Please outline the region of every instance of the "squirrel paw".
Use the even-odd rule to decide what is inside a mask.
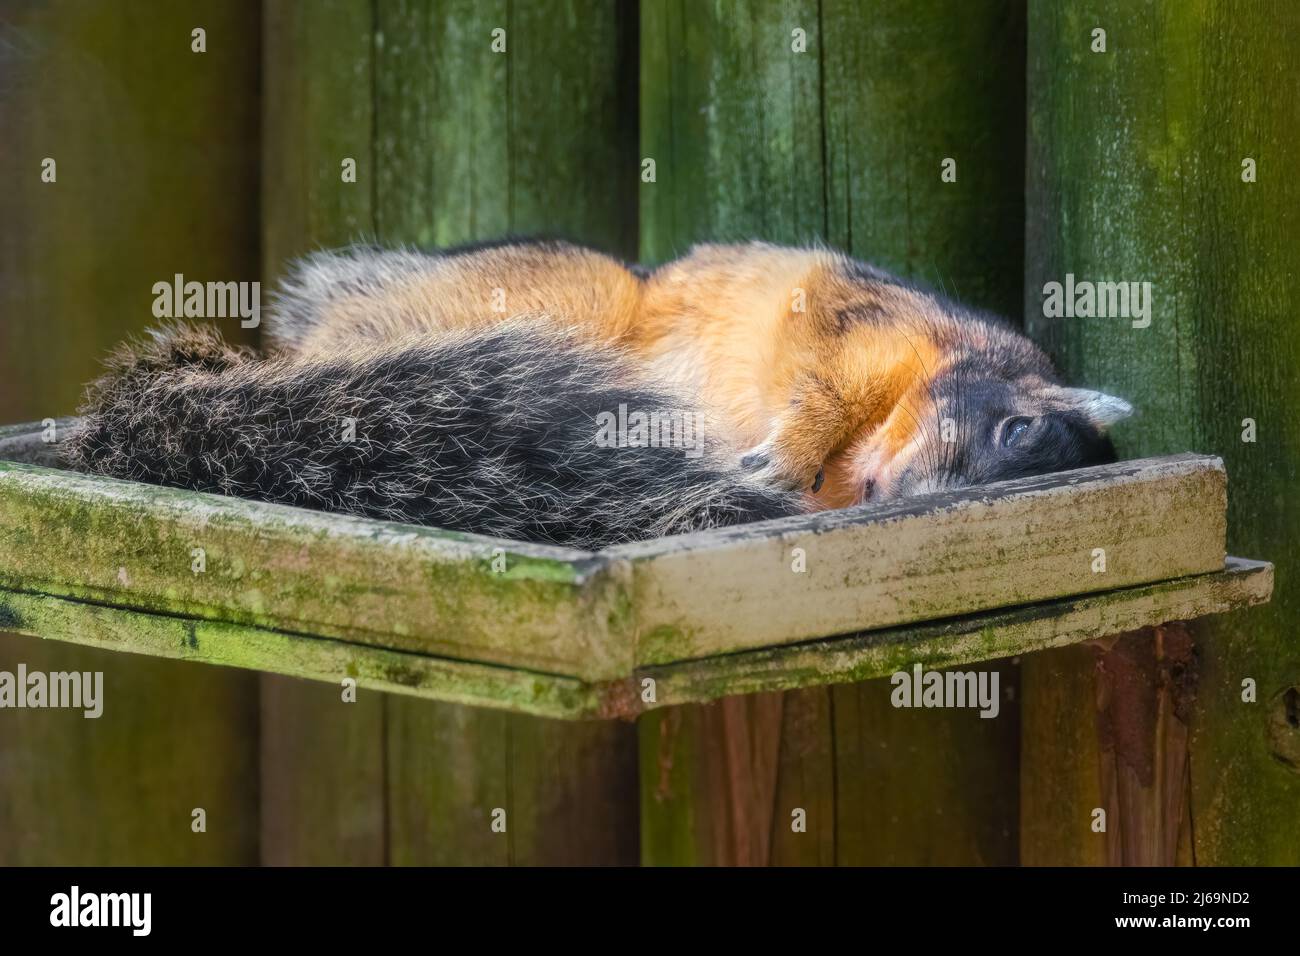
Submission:
[[[820,489],[823,478],[823,470],[820,463],[800,464],[788,454],[783,453],[775,439],[769,439],[743,453],[739,462],[741,469],[752,481],[765,487],[783,490],[810,490],[814,493]]]

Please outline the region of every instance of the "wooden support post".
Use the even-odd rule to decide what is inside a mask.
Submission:
[[[693,6],[648,0],[641,4],[641,154],[655,163],[655,180],[641,185],[641,259],[655,263],[682,253],[695,241],[762,239],[791,243],[822,239],[971,301],[1005,311],[1017,307],[1021,277],[1023,5],[1013,0],[935,1],[884,6],[867,18],[848,0],[733,2]],[[1007,863],[1016,860],[1016,701],[1009,696],[997,721],[972,719],[968,713],[897,711],[888,705],[888,682],[870,682],[667,709],[641,718],[642,858],[645,863]],[[1016,668],[999,663],[1002,688],[1014,692]],[[807,828],[793,826],[801,810]]]
[[[1117,447],[1127,457],[1186,447],[1223,456],[1230,479],[1229,547],[1265,555],[1283,568],[1300,556],[1300,509],[1291,485],[1300,463],[1300,418],[1295,413],[1300,337],[1295,334],[1300,282],[1293,251],[1300,245],[1300,181],[1291,173],[1300,161],[1293,65],[1300,52],[1300,7],[1280,0],[1228,5],[1064,1],[1030,5],[1026,308],[1029,330],[1057,355],[1073,379],[1132,399],[1139,414],[1117,431]],[[1300,858],[1300,774],[1286,754],[1300,751],[1300,729],[1286,707],[1300,681],[1300,655],[1295,638],[1300,589],[1285,575],[1271,606],[1195,626],[1195,654],[1174,681],[1169,637],[1126,636],[1103,658],[1071,648],[1025,659],[1022,834],[1027,863],[1194,861],[1198,864],[1298,864]],[[1045,283],[1070,281],[1139,283],[1127,313],[1108,317],[1053,317],[1044,310]],[[1107,834],[1092,833],[1090,813],[1096,806],[1108,810]],[[1174,797],[1186,787],[1178,764],[1188,749],[1190,792],[1180,807]],[[1102,723],[1081,718],[1100,699]],[[1177,689],[1194,678],[1194,699]],[[1173,848],[1176,824],[1185,834]]]
[[[1022,862],[1029,865],[1173,865],[1190,861],[1186,828],[1190,822],[1188,725],[1195,692],[1196,671],[1191,634],[1186,626],[1172,623],[1027,657],[1023,666],[1025,703],[1022,751]]]
[[[625,5],[583,0],[533,5],[507,2],[352,0],[306,5],[278,1],[267,4],[268,174],[264,187],[267,272],[314,246],[361,240],[440,246],[533,231],[564,234],[624,255],[635,252],[635,25]],[[269,862],[442,864],[635,862],[637,843],[635,728],[619,722],[562,722],[392,696],[341,704],[339,690],[268,677],[264,683],[264,858]],[[342,182],[341,163],[356,159],[356,183]],[[505,833],[493,830],[495,810],[505,810]]]
[[[212,0],[184,6],[162,0],[96,5],[61,2],[7,5],[0,17],[6,52],[0,59],[0,87],[5,91],[0,201],[0,420],[42,420],[72,413],[101,356],[122,338],[154,322],[152,286],[179,273],[197,280],[257,280],[258,4]],[[6,710],[0,713],[0,865],[128,865],[249,864],[257,861],[257,678],[251,674],[0,635],[0,669],[12,672],[20,662],[33,671],[103,671],[103,715],[95,720],[67,710]],[[203,26],[207,52],[193,53],[191,30]],[[206,811],[206,832],[193,832],[194,809]],[[239,321],[230,318],[222,329],[238,339]]]

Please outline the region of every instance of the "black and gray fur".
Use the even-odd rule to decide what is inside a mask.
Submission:
[[[535,324],[509,323],[473,333],[413,337],[326,359],[260,358],[250,350],[230,347],[208,326],[175,325],[117,351],[88,392],[84,426],[68,439],[67,462],[75,469],[126,479],[501,537],[587,548],[799,513],[799,496],[754,486],[707,437],[703,457],[689,458],[680,447],[601,447],[597,441],[599,413],[619,409],[681,409],[681,398],[644,383],[623,354]],[[355,420],[355,439],[343,440],[348,419]]]

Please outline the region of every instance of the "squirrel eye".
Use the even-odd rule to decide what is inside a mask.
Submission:
[[[1003,447],[1014,447],[1029,429],[1032,423],[1032,419],[1025,417],[1014,417],[1006,420],[1003,426],[1001,434],[1001,443]]]

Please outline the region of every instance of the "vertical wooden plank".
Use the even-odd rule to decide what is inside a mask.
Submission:
[[[280,0],[267,0],[263,6],[263,69],[262,232],[263,266],[268,283],[277,279],[287,261],[314,248],[335,246],[374,237],[373,198],[377,183],[373,151],[373,84],[374,10],[372,0],[325,0],[307,5]],[[356,162],[356,182],[344,182],[343,163],[350,158]]]
[[[1077,645],[1022,657],[1022,735],[1020,781],[1020,862],[1025,865],[1105,865],[1107,858],[1106,838],[1093,830],[1093,810],[1106,807],[1100,771],[1101,748],[1097,727],[1096,653],[1091,646]],[[1050,698],[1055,704],[1048,709],[1041,704]]]
[[[634,253],[636,173],[634,142],[635,20],[629,4],[579,0],[544,5],[456,0],[432,3],[377,0],[375,38],[376,228],[382,242],[446,245],[510,234],[551,233],[583,240],[615,253]],[[618,722],[560,722],[392,697],[386,707],[390,854],[393,862],[419,864],[630,863],[637,859],[635,728]],[[505,832],[493,830],[493,810],[505,810]]]
[[[837,771],[836,746],[840,736],[833,722],[834,688],[806,688],[784,693],[778,737],[778,762],[772,815],[770,864],[782,866],[829,866],[835,864],[839,855],[838,836],[840,829],[836,812],[839,797],[837,787],[824,785]]]
[[[1022,750],[1022,862],[1027,865],[1111,865],[1169,866],[1190,861],[1189,833],[1183,828],[1190,819],[1188,725],[1196,689],[1193,642],[1188,626],[1176,623],[1106,637],[1085,645],[1037,656],[1025,670],[1027,680],[1048,682],[1028,689],[1029,709]],[[1041,708],[1043,700],[1064,700],[1070,707]]]
[[[1292,333],[1300,290],[1294,251],[1300,238],[1300,184],[1289,172],[1300,158],[1293,63],[1300,48],[1300,8],[1280,0],[1231,4],[1035,3],[1030,16],[1026,306],[1030,330],[1055,351],[1076,379],[1132,398],[1140,414],[1116,434],[1122,454],[1138,455],[1190,448],[1223,455],[1230,479],[1228,550],[1263,556],[1283,566],[1296,547],[1300,513],[1288,485],[1300,462],[1300,421],[1293,411],[1300,340]],[[1199,864],[1293,864],[1300,862],[1300,776],[1285,755],[1300,733],[1285,715],[1287,695],[1300,681],[1300,655],[1293,640],[1300,590],[1282,576],[1269,606],[1197,625],[1196,699],[1189,715],[1192,849],[1177,852]],[[1049,318],[1043,312],[1043,286],[1069,273],[1079,280],[1151,281],[1150,325],[1121,318]],[[1027,678],[1025,729],[1058,721],[1073,703],[1051,682]],[[1057,772],[1060,760],[1050,760],[1024,770],[1043,776]],[[1033,827],[1045,808],[1027,803],[1025,827]],[[1093,52],[1096,29],[1105,30],[1106,52]],[[1255,703],[1243,700],[1244,680],[1257,687]],[[1244,180],[1246,159],[1255,162],[1254,182]]]
[[[815,0],[687,5],[653,0],[641,4],[641,153],[654,162],[655,178],[641,186],[641,260],[649,264],[676,257],[697,241],[737,241],[755,238],[802,243],[824,235],[826,225],[819,15]],[[780,787],[784,694],[766,694],[652,712],[640,718],[642,862],[647,864],[760,865],[770,862],[774,828],[782,826],[780,845],[789,857],[805,843],[823,843],[834,830],[826,810],[834,789],[833,763],[828,759],[810,762],[804,788]],[[800,725],[803,740],[827,753],[829,698],[826,689],[811,692],[817,717]],[[809,832],[784,837],[790,811],[814,803],[821,812],[808,821]],[[793,30],[805,31],[808,52],[793,52]]]
[[[727,0],[709,5],[647,0],[641,4],[640,128],[642,157],[655,160],[656,182],[641,185],[641,261],[652,265],[685,253],[694,242],[763,239],[806,243],[826,234],[826,208],[823,161],[824,127],[819,89],[822,81],[818,2],[814,0]],[[795,54],[791,48],[795,28],[806,32],[808,52]]]
[[[389,696],[386,701],[391,731],[384,750],[390,765],[386,798],[391,819],[390,860],[394,865],[450,865],[505,866],[513,862],[513,832],[509,826],[513,805],[510,783],[510,718],[507,714],[454,705],[405,701]],[[504,811],[505,832],[492,827]]]
[[[623,5],[583,1],[546,5],[343,1],[320,5],[272,3],[267,10],[268,57],[267,168],[266,264],[269,273],[303,250],[361,240],[441,246],[531,230],[567,234],[617,252],[632,252],[635,177],[634,124],[630,110],[635,30]],[[567,724],[400,698],[340,700],[339,691],[265,677],[263,711],[269,724],[263,758],[268,781],[264,835],[272,862],[517,863],[620,863],[635,859],[635,753],[631,726],[596,723]],[[347,156],[358,160],[358,183],[342,184],[339,165]],[[506,833],[491,829],[493,809],[506,810]],[[505,52],[491,49],[495,29],[504,30]]]
[[[387,696],[359,690],[355,701],[345,703],[340,685],[304,681],[275,675],[261,675],[261,720],[263,730],[261,752],[261,862],[268,865],[355,866],[381,865],[387,862],[384,743],[384,713]]]
[[[1019,322],[1023,253],[1023,185],[1025,0],[933,0],[876,4],[868,16],[856,0],[821,0],[824,43],[825,150],[828,238],[836,245],[971,304],[990,309]],[[939,173],[945,159],[955,160],[955,182],[944,182]]]
[[[634,31],[623,5],[580,2],[547,5],[348,1],[317,5],[274,3],[267,8],[267,170],[266,263],[268,274],[308,248],[363,240],[440,246],[531,230],[565,233],[617,252],[631,252],[635,158],[629,102]],[[356,704],[342,704],[338,690],[267,677],[264,681],[265,856],[270,862],[400,863],[597,863],[635,860],[635,772],[632,727],[614,724],[554,722],[400,698],[361,696]],[[358,183],[343,184],[339,166],[346,157],[357,159]],[[496,808],[507,811],[504,835],[490,828]],[[492,52],[493,29],[505,30],[505,53]]]
[[[1112,865],[1173,866],[1179,858],[1178,842],[1188,803],[1188,722],[1195,691],[1192,638],[1186,624],[1176,622],[1104,640],[1098,675],[1099,735],[1103,749],[1102,782],[1108,801],[1118,808],[1117,818],[1107,823],[1108,862]]]
[[[983,718],[976,710],[895,710],[890,701],[893,685],[879,680],[837,687],[832,690],[835,710],[837,862],[850,865],[1003,865],[1013,861],[1017,841],[1018,699],[1018,668],[1009,661],[982,663],[975,669],[998,673],[999,711],[995,718]]]
[[[704,704],[666,708],[640,718],[641,772],[642,860],[643,864],[767,866],[777,844],[788,861],[808,853],[809,845],[822,845],[831,831],[826,805],[830,791],[821,773],[814,773],[808,791],[780,786],[785,693],[772,693],[732,697]],[[819,801],[808,827],[812,840],[806,832],[785,837],[791,810],[807,808],[806,794]],[[830,768],[824,764],[812,768],[826,772]],[[814,732],[807,739],[818,741]]]
[[[264,5],[263,212],[263,272],[269,284],[292,258],[312,250],[373,239],[376,172],[373,150],[373,94],[374,6],[372,0],[330,0],[309,4],[272,0]],[[385,789],[385,696],[359,690],[354,701],[345,701],[341,687],[267,675],[261,676],[262,750],[262,861],[274,865],[379,865],[387,860]],[[344,182],[344,162],[355,161],[356,182]]]
[[[858,4],[833,0],[769,0],[689,5],[650,0],[642,4],[641,154],[656,161],[656,180],[641,189],[641,259],[654,263],[681,253],[694,241],[760,238],[790,244],[822,239],[987,307],[1018,308],[1022,266],[1021,225],[1023,3],[1002,0],[878,4],[866,17]],[[767,855],[755,862],[1012,862],[1016,857],[1016,784],[1012,773],[1019,741],[1015,701],[1004,702],[999,720],[882,708],[889,685],[877,682],[658,712],[641,718],[643,862],[651,863],[735,863],[757,846]],[[957,159],[957,182],[939,179],[943,159]],[[753,840],[757,804],[769,833],[762,843]],[[953,799],[947,827],[936,826],[936,806]],[[791,812],[807,811],[806,832],[791,831]],[[913,754],[943,744],[923,765]],[[1014,684],[1014,667],[1005,666],[1001,678]]]
[[[207,0],[183,6],[157,0],[135,0],[113,4],[62,2],[7,4],[0,12],[0,108],[5,143],[0,158],[0,410],[0,421],[43,419],[72,412],[106,349],[152,323],[153,285],[178,273],[201,281],[257,279],[258,4]],[[257,682],[253,675],[4,636],[0,638],[0,669],[103,671],[104,716],[91,721],[70,710],[5,710],[0,716],[0,864],[249,864],[257,861]],[[193,833],[190,813],[198,806],[207,812],[207,833]],[[206,53],[191,52],[191,29],[206,29]],[[55,159],[55,182],[41,182],[42,161]],[[234,339],[242,336],[236,319],[217,319]]]

